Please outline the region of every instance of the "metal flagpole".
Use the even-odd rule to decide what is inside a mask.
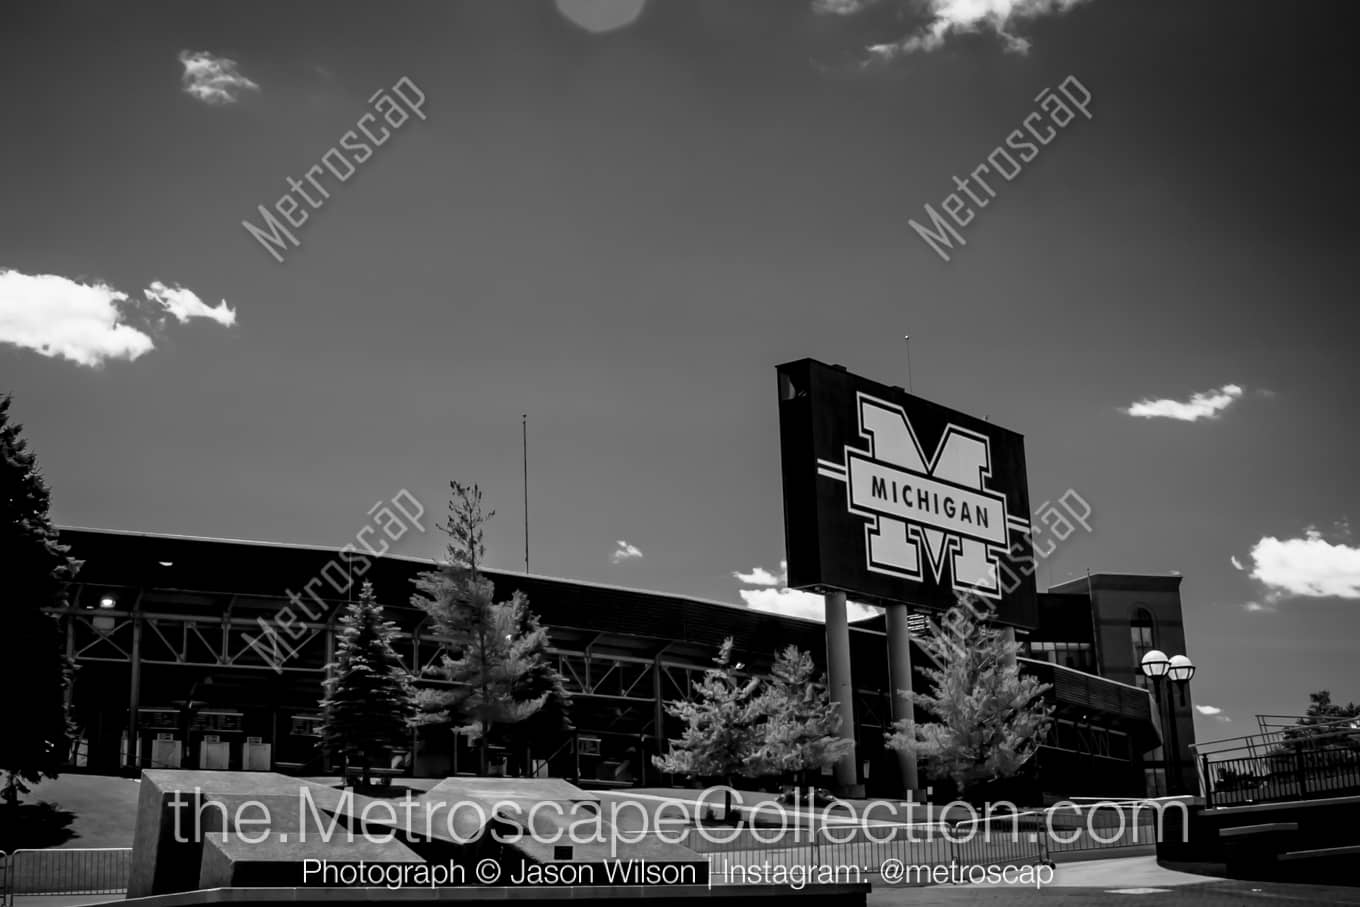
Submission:
[[[524,442],[524,571],[529,573],[529,413],[523,413],[520,417],[520,425],[521,437]]]
[[[910,335],[904,335],[904,340],[906,344],[906,356],[907,378],[907,389],[910,394],[912,391],[911,367],[910,352]]]
[[[524,555],[525,573],[529,572],[529,522],[528,499],[527,468],[527,414],[522,414],[522,434],[523,468],[524,514]]]

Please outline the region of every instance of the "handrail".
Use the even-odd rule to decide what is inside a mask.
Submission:
[[[1218,755],[1239,750],[1252,750],[1257,747],[1273,746],[1287,740],[1303,737],[1314,740],[1347,736],[1360,732],[1355,718],[1344,718],[1315,723],[1292,725],[1267,734],[1253,734],[1188,744],[1199,756]],[[1240,742],[1238,746],[1223,746]]]
[[[114,894],[126,890],[130,867],[131,847],[109,847],[105,848],[19,848],[6,856],[0,889],[0,904],[12,903],[18,894]]]

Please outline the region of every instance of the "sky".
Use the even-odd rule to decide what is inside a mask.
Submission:
[[[0,161],[0,380],[52,487],[58,524],[342,546],[370,521],[369,508],[405,490],[441,515],[450,479],[480,483],[493,510],[488,553],[494,567],[523,568],[521,414],[527,414],[531,572],[806,612],[809,604],[777,584],[784,550],[774,365],[810,355],[1023,432],[1035,507],[1073,489],[1092,505],[1092,531],[1073,535],[1039,569],[1040,589],[1091,570],[1180,574],[1201,740],[1251,732],[1254,713],[1298,714],[1314,689],[1360,700],[1360,553],[1349,522],[1357,515],[1354,307],[1357,180],[1345,123],[1354,117],[1350,4],[1199,0],[805,0],[742,3],[562,0],[558,3],[8,3],[0,13],[0,92],[7,121]],[[992,180],[945,256],[915,229],[1064,83],[1091,97],[1012,178]],[[402,539],[401,553],[437,556],[444,542],[435,529]],[[242,222],[268,230],[266,211],[298,241],[261,242]]]

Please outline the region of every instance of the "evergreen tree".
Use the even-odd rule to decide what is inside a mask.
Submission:
[[[549,638],[546,630],[528,608],[528,598],[518,591],[508,601],[494,602],[494,584],[480,572],[485,555],[484,526],[495,513],[483,511],[481,489],[451,481],[450,514],[444,529],[450,540],[442,567],[418,576],[412,603],[428,614],[445,652],[436,671],[450,685],[444,689],[422,689],[420,697],[423,724],[446,724],[480,742],[482,775],[489,772],[489,746],[496,731],[518,724],[543,709],[552,691],[530,694],[529,685],[535,676],[542,678]]]
[[[410,730],[417,710],[409,674],[392,644],[398,630],[394,623],[384,620],[382,606],[377,602],[372,583],[365,580],[357,600],[348,604],[341,619],[335,662],[327,666],[330,674],[324,685],[322,737],[324,746],[332,753],[343,757],[348,765],[357,764],[363,768],[363,784],[371,784],[370,769],[381,765],[393,749],[410,745]]]
[[[1322,690],[1310,694],[1310,703],[1305,714],[1297,723],[1301,726],[1310,727],[1319,725],[1337,727],[1350,725],[1353,719],[1360,719],[1360,707],[1354,703],[1343,705],[1333,702],[1330,691]]]
[[[932,683],[930,692],[924,695],[905,690],[898,693],[936,719],[914,724],[915,736],[909,736],[901,721],[887,738],[889,748],[909,750],[924,761],[931,777],[952,779],[961,793],[979,784],[1015,776],[1035,754],[1050,729],[1052,708],[1041,698],[1050,686],[1020,672],[1016,659],[1019,644],[1007,640],[1002,630],[987,624],[994,613],[990,605],[959,604],[943,626],[932,624],[921,646],[936,665],[923,670]]]
[[[755,759],[760,743],[763,703],[758,699],[759,678],[743,678],[732,663],[733,640],[730,636],[723,642],[711,668],[706,671],[703,680],[696,685],[697,700],[676,700],[666,706],[667,713],[682,720],[685,726],[681,738],[670,740],[670,752],[653,758],[653,764],[667,773],[720,778],[730,787],[738,776],[753,777],[760,771]],[[725,815],[730,818],[732,814],[731,791],[726,796]]]
[[[1279,749],[1286,752],[1309,751],[1324,751],[1328,762],[1340,759],[1344,762],[1353,762],[1360,753],[1360,707],[1353,703],[1343,704],[1333,702],[1330,691],[1322,690],[1310,694],[1310,703],[1304,716],[1299,718],[1295,726],[1284,730]]]
[[[0,732],[0,772],[5,775],[0,797],[12,804],[42,777],[54,777],[65,760],[71,731],[66,708],[66,692],[73,670],[65,654],[58,622],[41,609],[66,607],[66,586],[81,566],[58,541],[58,534],[49,520],[50,493],[17,423],[10,422],[10,396],[0,397],[0,549],[4,554],[3,627],[0,631],[0,688],[6,695],[4,732]]]
[[[545,696],[543,707],[519,722],[505,727],[505,737],[516,761],[526,756],[531,758],[534,750],[553,749],[575,729],[570,716],[572,701],[563,676],[557,669],[547,650],[549,639],[546,632],[540,634],[541,624],[538,616],[526,607],[522,613],[519,633],[540,643],[526,654],[531,666],[515,683],[512,694],[516,702],[533,702]],[[521,764],[519,774],[529,774],[531,764]]]
[[[791,645],[776,654],[768,681],[758,698],[754,710],[763,720],[758,727],[759,744],[749,766],[753,773],[791,775],[799,786],[807,784],[807,774],[834,764],[854,747],[854,742],[837,736],[842,721],[836,703],[831,701],[823,677],[817,675],[811,655]]]

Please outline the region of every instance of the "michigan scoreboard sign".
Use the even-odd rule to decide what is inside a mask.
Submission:
[[[1035,626],[1037,610],[1023,437],[1016,433],[808,358],[778,367],[782,460],[789,587],[819,591],[838,590],[857,600],[882,603],[897,602],[933,609],[947,609],[964,593],[992,601],[1001,622],[1024,627]]]

